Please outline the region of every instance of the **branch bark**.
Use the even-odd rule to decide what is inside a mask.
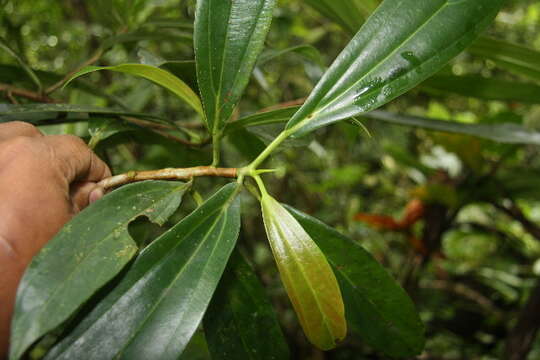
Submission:
[[[58,103],[58,101],[40,93],[32,91],[25,89],[17,88],[7,84],[0,83],[0,91],[5,92],[9,95],[12,95],[26,98],[32,100],[36,102],[49,103]]]
[[[157,170],[145,171],[133,171],[123,174],[110,177],[103,180],[98,184],[105,189],[108,189],[129,183],[147,180],[187,180],[194,177],[209,176],[214,177],[237,178],[237,168],[220,168],[208,166],[198,166],[200,167],[182,168],[169,168]]]
[[[103,53],[103,48],[98,48],[90,58],[82,63],[76,68],[64,76],[61,80],[47,88],[44,92],[46,95],[50,94],[55,91],[61,87],[75,74],[83,68],[87,66],[91,65],[100,59]]]

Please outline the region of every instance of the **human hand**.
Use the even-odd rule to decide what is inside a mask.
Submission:
[[[101,180],[111,175],[109,168],[85,144],[80,138],[70,135],[44,136],[32,125],[21,122],[0,123],[0,293],[0,360],[7,352],[9,333],[9,326],[15,300],[16,291],[19,281],[32,258],[61,228],[71,218],[90,203],[103,196],[103,190],[96,184]]]

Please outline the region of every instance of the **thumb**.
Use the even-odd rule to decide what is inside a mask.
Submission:
[[[100,199],[104,194],[104,189],[94,182],[78,182],[71,185],[70,190],[70,195],[71,201],[73,205],[73,209],[74,213],[78,213],[90,204]]]

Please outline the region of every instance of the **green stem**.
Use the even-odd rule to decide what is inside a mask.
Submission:
[[[245,182],[247,183],[244,183],[245,188],[259,201],[261,201],[261,196],[259,192],[255,186],[250,182]]]
[[[254,175],[253,177],[255,180],[258,186],[262,197],[267,196],[268,196],[268,193],[262,180],[260,176],[258,175]]]
[[[259,174],[257,171],[257,168],[278,146],[290,136],[303,126],[308,119],[304,119],[306,120],[301,121],[291,128],[283,130],[250,164],[239,170],[237,182],[242,183],[245,175],[257,178]]]
[[[295,132],[296,128],[292,128],[282,131],[264,150],[264,151],[259,154],[257,158],[252,161],[247,167],[249,170],[249,172],[256,170],[259,165],[285,140],[291,135]]]
[[[212,135],[213,151],[213,160],[211,166],[215,167],[219,165],[220,161],[221,151],[221,140],[222,134],[221,132],[217,132]]]

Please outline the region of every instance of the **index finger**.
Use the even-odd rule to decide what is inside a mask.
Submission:
[[[44,141],[48,144],[53,153],[54,158],[58,163],[65,177],[69,183],[76,182],[98,182],[107,177],[111,176],[111,172],[107,165],[92,152],[81,138],[71,135],[55,135],[44,137]]]

